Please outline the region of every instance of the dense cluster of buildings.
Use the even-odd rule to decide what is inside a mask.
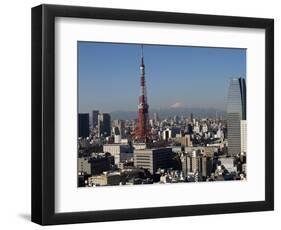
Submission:
[[[78,118],[78,187],[86,187],[114,185],[169,183],[232,180],[246,180],[246,157],[247,139],[246,132],[247,128],[246,117],[246,90],[245,79],[239,78],[232,78],[229,85],[227,112],[227,117],[204,118],[196,117],[192,114],[180,114],[173,117],[161,117],[155,112],[152,117],[148,116],[148,105],[145,86],[145,70],[144,61],[142,55],[140,69],[140,86],[141,90],[139,101],[137,119],[119,120],[112,120],[110,114],[95,110],[90,113],[79,113]]]

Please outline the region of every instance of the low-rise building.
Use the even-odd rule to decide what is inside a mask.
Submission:
[[[231,173],[232,172],[237,172],[237,168],[234,164],[234,158],[232,157],[220,157],[219,160],[220,161],[222,166],[224,166],[225,169]]]
[[[182,148],[183,147],[193,146],[192,145],[192,143],[190,135],[185,135],[185,136],[180,138]]]
[[[198,172],[202,177],[206,178],[210,176],[212,172],[213,168],[213,162],[211,157],[205,156],[201,154],[196,153],[194,150],[192,154],[185,154],[181,156],[181,160],[183,177],[188,177],[186,176],[190,174],[188,173],[194,173]]]
[[[78,160],[78,173],[81,173],[91,175],[91,163],[89,163],[89,158],[79,157]]]
[[[146,143],[135,143],[134,142],[133,147],[135,150],[146,149],[147,147]]]
[[[171,167],[172,157],[173,159],[174,154],[172,150],[172,148],[160,148],[156,149],[145,149],[135,150],[134,153],[134,165],[135,167],[147,169],[151,174],[155,173],[157,169],[166,169],[170,167]]]
[[[114,156],[114,160],[117,165],[121,162],[123,162],[127,160],[128,158],[132,157],[133,154],[131,149],[129,145],[127,144],[106,144],[104,145],[103,146],[103,151],[104,153],[108,152],[109,153],[113,156]]]
[[[102,153],[100,154],[93,154],[91,158],[90,157],[89,162],[91,165],[91,175],[95,175],[100,174],[111,169],[112,164],[114,164],[114,157],[109,154],[106,154]]]
[[[88,184],[91,186],[97,186],[114,185],[119,185],[121,181],[121,177],[120,173],[116,172],[117,173],[105,173],[98,175],[93,176],[88,178]]]

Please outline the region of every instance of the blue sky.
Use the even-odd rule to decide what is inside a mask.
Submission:
[[[246,77],[246,49],[215,48],[176,46],[154,45],[144,45],[144,60],[145,64],[148,101],[150,108],[157,109],[163,109],[173,107],[204,108],[212,108],[225,110],[229,79],[233,77]],[[137,44],[100,43],[92,42],[78,42],[78,52],[79,112],[89,112],[96,109],[105,112],[110,112],[118,110],[131,111],[137,110],[138,96],[140,91],[139,82],[140,73],[139,68],[141,52],[141,46]]]

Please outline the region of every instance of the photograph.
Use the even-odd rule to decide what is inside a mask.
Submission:
[[[31,9],[31,134],[31,221],[41,225],[49,225],[148,219],[227,214],[231,217],[224,220],[226,226],[233,218],[232,213],[240,213],[242,219],[249,221],[249,212],[274,211],[274,25],[274,18],[264,14],[238,14],[234,10],[228,14],[205,14],[187,7],[186,11],[163,11],[159,8],[136,9],[120,6],[120,8],[42,4]]]
[[[206,182],[229,181],[237,180],[242,181],[247,181],[247,144],[246,93],[246,59],[247,49],[242,48],[181,46],[171,45],[115,43],[84,41],[77,41],[77,80],[78,84],[77,127],[77,187],[115,186]]]

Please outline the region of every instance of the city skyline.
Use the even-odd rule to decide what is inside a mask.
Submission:
[[[147,67],[146,76],[149,103],[152,110],[163,109],[200,108],[211,108],[226,111],[227,92],[229,81],[233,76],[240,77],[245,77],[246,71],[246,49],[215,48],[151,45],[144,45],[144,59]],[[134,44],[121,44],[86,42],[78,42],[78,63],[79,93],[79,113],[88,113],[95,109],[110,113],[114,111],[137,111],[136,105],[139,92],[138,80],[139,76],[140,45]],[[209,82],[206,85],[204,81]]]
[[[96,51],[95,55],[101,62],[99,66],[98,59],[96,65],[102,68],[97,68],[93,77],[92,67],[90,76],[95,85],[88,83],[90,94],[86,98],[94,104],[109,102],[101,106],[91,105],[91,124],[89,113],[78,113],[78,158],[77,183],[78,187],[114,186],[149,184],[159,184],[210,181],[246,180],[247,172],[246,154],[247,150],[246,92],[246,83],[245,78],[233,78],[229,81],[220,78],[225,76],[227,68],[223,65],[222,54],[222,49],[183,47],[166,47],[161,46],[158,52],[154,50],[155,46],[150,47],[156,55],[152,55],[154,59],[148,60],[151,66],[157,66],[158,62],[163,64],[163,58],[158,57],[160,50],[170,57],[174,57],[173,64],[164,65],[154,70],[163,77],[149,87],[150,72],[149,65],[143,51],[144,45],[139,46],[125,45],[133,48],[138,47],[141,54],[139,57],[138,78],[134,79],[138,86],[138,90],[128,82],[133,78],[127,76],[130,66],[122,66],[130,60],[115,57],[117,53],[119,56],[121,52],[103,50],[100,57]],[[197,85],[191,85],[193,90],[186,90],[187,86],[194,78],[184,78],[186,67],[181,72],[181,67],[187,60],[187,50],[189,55],[194,51],[192,60],[199,59],[202,63],[204,54],[208,56],[208,64],[210,68],[219,68],[224,74],[211,78],[215,71],[207,72],[203,76],[209,78]],[[227,102],[227,119],[215,113],[215,117],[208,115],[201,117],[192,113],[188,115],[178,110],[186,106],[182,102],[183,98],[188,98],[195,92],[193,103],[200,107],[200,98],[204,98],[205,107],[223,105],[225,98],[224,91],[228,91]],[[114,104],[120,111],[124,105],[128,110],[128,104],[133,96],[132,92],[137,92],[135,103],[137,114],[137,119],[112,118],[111,114],[105,111],[107,107],[112,109]],[[177,99],[170,107],[179,113],[165,118],[156,113],[149,117],[150,105],[157,101],[157,93],[161,96],[159,102],[171,103],[171,101]],[[168,70],[173,74],[174,79],[162,76]],[[206,72],[205,64],[201,64],[200,67],[195,65],[198,73],[202,68]],[[239,50],[239,62],[243,62],[243,50]],[[109,59],[113,58],[117,64],[114,69]],[[122,55],[128,57],[127,50],[123,49]],[[85,83],[82,78],[82,87],[79,83],[81,93]],[[217,67],[215,64],[221,63],[222,67]],[[91,57],[87,57],[89,62],[93,61]],[[122,84],[122,77],[127,80]],[[190,76],[195,75],[191,69]],[[229,83],[228,87],[224,86],[225,82]],[[101,76],[105,72],[110,75]],[[117,48],[125,46],[119,44]],[[79,63],[79,75],[81,66]],[[232,53],[238,51],[233,49]],[[166,85],[170,87],[165,90]],[[218,80],[222,85],[217,84]],[[175,53],[171,53],[171,48]]]

